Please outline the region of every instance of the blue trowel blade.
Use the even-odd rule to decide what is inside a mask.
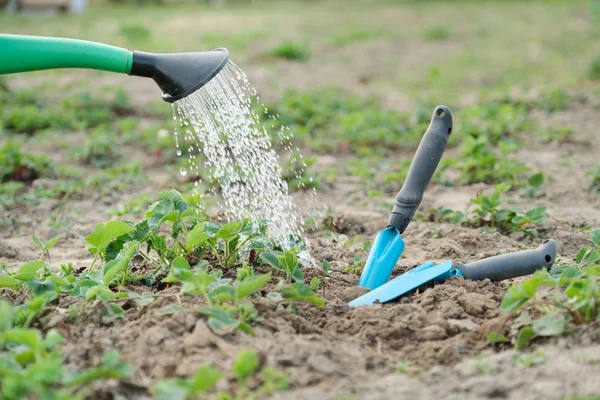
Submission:
[[[373,304],[376,302],[384,303],[395,299],[425,284],[434,280],[443,280],[461,273],[458,269],[454,269],[452,261],[445,261],[437,265],[432,262],[427,262],[403,274],[350,302],[349,305],[353,307]]]
[[[394,268],[404,249],[405,245],[398,230],[392,226],[378,233],[374,240],[367,260],[361,276],[358,285],[372,290],[386,283],[391,275]]]

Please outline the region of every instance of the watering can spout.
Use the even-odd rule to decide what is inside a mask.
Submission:
[[[229,60],[229,52],[223,48],[205,52],[162,54],[139,52],[95,42],[65,38],[0,34],[0,52],[2,59],[0,66],[0,74],[7,74],[61,68],[80,68],[101,70],[151,78],[158,84],[163,93],[163,99],[168,102],[173,102],[187,96],[205,85],[223,69]]]
[[[229,59],[229,52],[222,47],[214,50],[205,52],[162,54],[147,53],[134,51],[130,75],[152,78],[163,92],[163,99],[168,102],[174,102],[189,95],[203,86],[218,74],[225,66]]]

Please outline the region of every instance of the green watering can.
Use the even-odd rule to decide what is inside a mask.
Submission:
[[[162,90],[164,100],[171,103],[187,96],[205,85],[223,69],[229,60],[229,52],[224,47],[205,52],[159,54],[135,51],[94,42],[64,38],[0,34],[0,53],[2,57],[0,64],[0,74],[5,74],[62,68],[74,68],[91,69],[123,73],[135,76],[152,78]]]

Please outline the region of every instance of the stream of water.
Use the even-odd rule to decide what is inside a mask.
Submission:
[[[287,184],[283,179],[278,155],[273,147],[270,135],[256,111],[256,104],[266,111],[242,70],[230,61],[223,70],[205,86],[188,96],[174,103],[174,118],[179,121],[180,129],[176,132],[177,154],[181,156],[180,146],[187,146],[188,166],[181,169],[181,175],[195,174],[195,188],[200,184],[201,159],[205,170],[218,184],[223,202],[219,204],[229,220],[248,218],[254,221],[268,220],[268,232],[271,238],[277,241],[285,248],[292,247],[295,237],[304,240],[304,225],[298,208],[289,194]],[[296,161],[306,167],[297,149],[293,149],[290,142],[291,132],[284,128],[277,132],[278,138],[290,157],[298,157]],[[315,195],[309,191],[309,196]]]

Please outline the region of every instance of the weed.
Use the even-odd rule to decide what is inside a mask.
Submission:
[[[305,43],[289,41],[281,44],[271,50],[269,54],[274,57],[281,58],[294,61],[307,61],[310,57],[310,49]]]
[[[445,26],[431,26],[426,29],[423,33],[423,39],[429,41],[437,41],[447,39],[452,36],[452,31],[449,27]]]
[[[501,303],[501,308],[504,312],[518,315],[506,331],[517,349],[522,349],[533,339],[537,337],[559,336],[572,329],[575,325],[595,322],[599,315],[600,288],[599,284],[600,270],[600,229],[590,233],[590,239],[592,246],[584,246],[578,252],[574,264],[557,266],[550,271],[540,270],[525,282],[513,284],[508,290]],[[507,338],[506,334],[501,336]]]

